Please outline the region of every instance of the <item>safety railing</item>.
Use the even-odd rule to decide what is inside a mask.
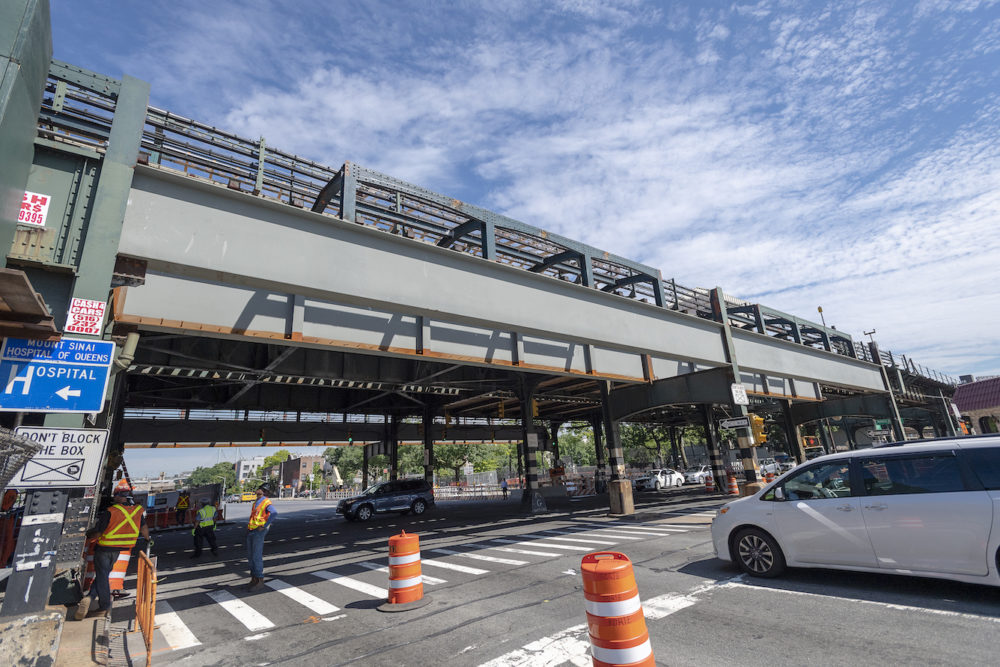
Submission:
[[[136,599],[135,604],[135,615],[138,628],[142,634],[146,650],[146,667],[151,665],[153,634],[155,626],[155,615],[157,580],[155,563],[146,553],[140,552],[138,562]]]

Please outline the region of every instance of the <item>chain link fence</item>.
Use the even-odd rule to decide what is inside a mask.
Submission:
[[[11,480],[24,465],[30,459],[41,449],[41,444],[19,435],[8,429],[0,427],[0,489],[4,489]]]

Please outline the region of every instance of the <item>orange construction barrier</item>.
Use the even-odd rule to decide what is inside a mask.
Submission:
[[[774,472],[768,472],[766,473],[765,474],[765,481],[766,483],[770,483],[774,481],[775,477],[776,477]]]
[[[593,667],[655,667],[655,660],[645,622],[631,562],[626,555],[616,552],[595,552],[583,556],[581,568],[591,647]]]
[[[739,495],[739,489],[737,481],[734,475],[730,475],[728,478],[728,495]]]
[[[86,568],[81,588],[84,593],[88,592],[95,578],[94,555],[94,551],[96,544],[97,538],[87,539],[85,554]]]
[[[423,606],[429,602],[429,598],[424,596],[423,591],[422,574],[418,535],[402,532],[389,538],[389,591],[387,603],[378,608],[383,611],[402,611]]]
[[[705,476],[705,488],[707,493],[715,493],[715,483],[713,474],[709,474]]]
[[[153,632],[155,625],[155,613],[157,581],[155,563],[144,553],[140,552],[138,559],[137,584],[135,607],[135,612],[138,625],[143,637],[146,649],[146,667],[150,667],[153,637]]]

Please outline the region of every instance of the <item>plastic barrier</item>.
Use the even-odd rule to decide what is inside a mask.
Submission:
[[[735,476],[731,475],[728,478],[728,495],[740,495],[738,484]]]
[[[705,477],[705,489],[707,493],[715,493],[715,482],[713,474],[707,474]]]
[[[116,561],[113,566],[112,571],[109,576],[109,583],[111,591],[124,590],[124,581],[130,558],[131,549],[120,551]]]
[[[652,667],[656,664],[645,622],[631,562],[626,555],[618,552],[594,552],[584,556],[581,563],[587,620],[591,644],[592,663],[596,667]]]
[[[430,601],[423,593],[422,573],[418,535],[402,532],[389,538],[389,590],[387,602],[377,608],[382,611],[403,611],[423,606]]]

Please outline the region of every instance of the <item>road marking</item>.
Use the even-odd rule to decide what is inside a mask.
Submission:
[[[578,667],[586,667],[593,663],[589,654],[590,643],[587,637],[587,625],[577,625],[527,644],[521,648],[484,663],[479,667],[516,667],[555,666],[568,662]]]
[[[276,579],[265,581],[266,585],[276,591],[305,606],[318,615],[323,616],[337,612],[339,608],[303,590]]]
[[[536,551],[506,547],[485,547],[493,550],[527,555],[533,555],[549,557],[555,557],[563,555],[563,554],[552,552],[546,552]]]
[[[165,612],[155,614],[154,623],[173,650],[177,650],[196,646],[201,644],[167,601],[161,601],[156,605]]]
[[[542,535],[531,535],[531,537],[536,537],[542,539],[588,544],[605,545],[611,545],[616,544],[616,540],[588,539],[579,539],[573,538]]]
[[[313,575],[336,584],[352,589],[378,599],[388,599],[388,590],[364,582],[323,570],[313,572]]]
[[[550,530],[543,531],[544,532],[557,532],[560,534],[578,536],[583,537],[587,536],[602,537],[610,537],[616,540],[639,540],[644,539],[641,537],[636,537],[634,533],[630,537],[622,533],[607,533],[603,532],[598,535],[596,531],[569,532]]]
[[[221,590],[206,593],[213,600],[250,630],[257,631],[275,627],[273,623],[242,601],[227,591]]]
[[[386,573],[390,572],[387,566],[382,566],[377,563],[368,561],[369,562],[361,562],[356,564],[367,569]],[[422,575],[422,583],[430,585],[435,585],[447,583],[447,581],[426,575]]]
[[[684,595],[671,593],[659,596],[642,601],[644,615],[647,619],[654,620],[661,618],[693,605],[699,600],[692,595]]]
[[[553,544],[544,542],[526,541],[521,541],[497,538],[490,541],[505,544],[511,544],[519,546],[543,546],[541,547],[578,551],[593,551],[589,548],[572,545]]]
[[[850,603],[870,605],[896,610],[910,612],[920,612],[925,614],[984,621],[995,623],[1000,623],[1000,618],[946,610],[934,609],[870,600],[856,599],[841,597],[833,598]],[[807,592],[765,587],[744,583],[737,579],[720,584],[719,588],[747,588],[759,591],[767,591],[792,595],[820,598],[830,600],[830,596]]]
[[[523,565],[528,563],[528,561],[495,557],[473,553],[456,551],[450,549],[436,548],[428,551],[448,555],[465,557],[467,558],[511,565]]]
[[[453,564],[435,559],[423,559],[421,564],[424,564],[474,575],[480,575],[489,573],[489,570],[483,570],[460,565]]]
[[[663,528],[651,528],[627,525],[615,525],[597,526],[590,524],[591,527],[602,530],[618,531],[634,535],[645,535],[668,536],[674,533],[683,532],[689,532],[685,529]]]

